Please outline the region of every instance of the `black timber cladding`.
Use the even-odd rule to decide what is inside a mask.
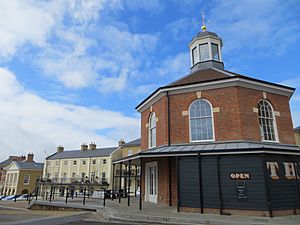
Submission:
[[[295,164],[296,173],[299,175],[300,173],[300,156],[274,155],[266,155],[266,162],[277,162],[278,164],[277,174],[280,179],[271,179],[270,175],[268,177],[269,189],[271,205],[273,210],[280,210],[289,209],[300,208],[300,199],[299,190],[300,188],[299,183],[299,179],[287,179],[285,175],[286,175],[285,169],[284,162],[294,162]]]
[[[290,180],[285,177],[285,168],[283,162],[294,162],[297,174],[300,174],[300,156],[295,156],[268,154],[265,155],[266,164],[262,164],[263,154],[245,154],[241,155],[224,155],[220,156],[219,166],[220,166],[221,198],[224,209],[236,209],[259,210],[268,211],[267,192],[264,180],[264,170],[266,170],[267,180],[269,188],[269,193],[272,210],[279,210],[300,208],[300,192],[299,179]],[[180,195],[180,207],[184,207],[201,208],[200,198],[198,158],[195,156],[180,157],[179,169],[180,181],[179,187]],[[221,205],[219,195],[217,171],[217,156],[201,156],[202,183],[203,201],[203,208],[219,208]],[[266,162],[278,162],[278,173],[279,179],[271,179],[270,172],[267,168]],[[249,179],[240,180],[232,179],[231,173],[241,173],[250,175]]]

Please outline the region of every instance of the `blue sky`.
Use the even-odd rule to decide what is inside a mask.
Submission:
[[[81,143],[96,142],[99,147],[114,146],[120,138],[129,141],[140,136],[140,116],[134,109],[137,104],[158,87],[173,81],[189,72],[189,58],[188,45],[194,35],[201,30],[201,11],[205,12],[207,29],[216,32],[223,40],[223,59],[226,69],[256,78],[287,85],[300,89],[300,62],[299,58],[300,46],[300,2],[296,0],[285,1],[277,0],[250,0],[238,1],[216,0],[209,1],[195,0],[99,0],[33,1],[29,0],[17,1],[0,0],[0,104],[0,120],[1,124],[0,135],[1,160],[13,154],[19,155],[34,152],[38,160],[43,160],[45,154],[53,153],[57,145],[63,145],[68,149],[78,149]],[[300,91],[297,90],[290,102],[295,127],[300,125]]]

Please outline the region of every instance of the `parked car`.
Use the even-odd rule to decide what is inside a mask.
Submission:
[[[5,197],[0,200],[4,201],[13,199],[15,195],[9,195]]]
[[[0,200],[8,196],[6,195],[2,195],[1,197],[0,195]]]
[[[25,200],[28,200],[26,199],[30,196],[27,194],[22,194],[24,195],[21,195],[15,199],[18,201]]]
[[[2,201],[5,200],[3,201],[10,200],[14,200],[14,199],[19,197],[21,195],[10,195],[2,199]]]

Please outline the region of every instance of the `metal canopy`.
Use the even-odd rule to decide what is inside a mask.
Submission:
[[[268,142],[242,141],[230,141],[226,142],[216,142],[196,143],[182,144],[167,146],[162,146],[154,148],[149,149],[127,157],[120,159],[114,161],[113,163],[118,163],[122,162],[125,163],[131,160],[137,162],[139,161],[136,159],[147,157],[157,157],[178,155],[187,156],[187,155],[208,154],[227,154],[232,153],[232,154],[240,152],[241,153],[255,153],[263,151],[266,151],[274,153],[276,152],[294,154],[300,154],[300,148],[295,145],[283,144]]]

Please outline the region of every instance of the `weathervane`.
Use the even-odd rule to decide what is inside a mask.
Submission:
[[[204,17],[204,12],[202,12],[202,24],[201,28],[202,32],[205,32],[207,28],[206,29]]]

